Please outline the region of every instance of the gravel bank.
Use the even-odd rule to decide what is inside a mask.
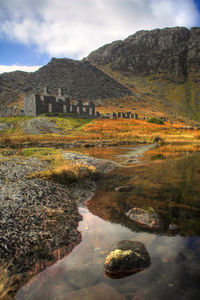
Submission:
[[[56,183],[38,179],[28,179],[27,176],[33,172],[40,171],[47,167],[48,162],[43,162],[36,158],[23,159],[19,158],[12,158],[8,160],[0,159],[0,186],[1,190],[0,195],[0,260],[10,264],[10,272],[20,274],[20,285],[25,281],[48,265],[61,258],[72,250],[75,245],[81,241],[81,234],[77,231],[78,223],[82,218],[79,214],[77,208],[78,204],[91,198],[95,189],[95,183],[89,179],[86,181],[67,186]],[[108,171],[115,167],[115,164],[111,162],[73,153],[64,153],[63,156],[67,159],[74,162],[80,161],[96,167],[100,174]]]

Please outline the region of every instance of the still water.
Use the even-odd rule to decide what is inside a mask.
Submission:
[[[199,299],[200,287],[200,155],[184,157],[175,161],[151,162],[143,165],[139,164],[128,168],[119,167],[99,181],[97,190],[87,207],[80,207],[79,210],[84,219],[79,224],[79,230],[82,234],[82,242],[76,246],[70,254],[34,277],[29,283],[18,291],[15,299],[48,300],[80,299],[89,300],[124,299],[128,300],[157,299]],[[103,264],[106,256],[116,242],[126,239],[143,242],[151,258],[151,265],[146,269],[133,275],[118,279],[109,278],[104,272]],[[162,230],[154,232],[135,225],[124,215],[131,207],[149,207],[153,207],[161,217],[163,221]],[[115,147],[103,149],[95,148],[83,149],[82,152],[98,157],[111,159],[122,163],[136,151],[138,156],[139,145],[135,147]],[[127,192],[116,192],[115,187],[126,183],[134,185],[134,190]],[[169,229],[170,224],[177,224],[175,231]]]

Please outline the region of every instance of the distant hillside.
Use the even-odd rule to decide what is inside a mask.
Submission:
[[[142,95],[148,95],[152,101],[158,101],[164,105],[169,112],[175,112],[200,121],[200,28],[196,27],[189,30],[183,27],[176,27],[174,28],[157,29],[150,31],[140,31],[129,37],[123,41],[116,41],[110,44],[106,45],[91,53],[85,60],[95,65],[102,70],[128,87],[131,87],[133,92]]]
[[[32,73],[20,72],[21,71],[1,74],[0,79],[1,102],[5,102],[7,96],[7,103],[15,101],[17,95],[23,94],[29,92],[41,92],[44,86],[48,86],[51,93],[56,93],[58,87],[62,87],[65,94],[74,99],[83,100],[93,100],[111,98],[118,98],[133,94],[130,90],[98,69],[94,66],[87,62],[71,60],[69,59],[59,59],[53,58],[49,63],[41,68],[37,71]]]

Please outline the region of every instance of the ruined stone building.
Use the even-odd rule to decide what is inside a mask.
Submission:
[[[76,103],[72,103],[70,99],[69,98],[64,96],[61,88],[58,88],[58,93],[56,96],[48,94],[48,89],[49,88],[45,87],[42,94],[31,94],[24,97],[24,115],[27,116],[37,116],[42,114],[51,113],[71,113],[79,115],[84,117],[95,117],[95,104],[92,102],[86,103],[81,102],[83,101],[79,101]]]

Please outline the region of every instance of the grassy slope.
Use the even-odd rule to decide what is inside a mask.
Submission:
[[[12,128],[0,133],[0,143],[2,146],[23,148],[27,146],[36,147],[39,145],[47,143],[54,146],[57,143],[75,143],[78,141],[100,143],[104,143],[104,141],[117,142],[147,142],[151,143],[156,136],[163,138],[165,143],[199,143],[200,133],[198,129],[191,130],[180,128],[186,125],[178,123],[172,125],[166,121],[164,125],[149,123],[145,120],[123,119],[93,119],[95,120],[87,119],[78,119],[70,117],[66,118],[59,117],[53,118],[48,116],[47,119],[56,121],[57,128],[61,129],[60,133],[53,134],[47,133],[39,135],[28,135],[23,133],[22,126],[23,121],[27,119],[27,117],[18,117],[14,118],[0,118],[0,123],[7,123],[14,126]]]
[[[127,77],[118,72],[111,70],[110,65],[105,66],[96,66],[99,68],[110,76],[128,87],[134,94],[135,96],[124,99],[118,100],[118,103],[122,106],[126,108],[134,107],[139,114],[150,115],[167,115],[173,118],[192,119],[200,122],[200,87],[199,82],[194,81],[198,74],[190,73],[187,80],[184,84],[178,84],[173,81],[164,80],[163,76],[157,74],[145,77]]]

